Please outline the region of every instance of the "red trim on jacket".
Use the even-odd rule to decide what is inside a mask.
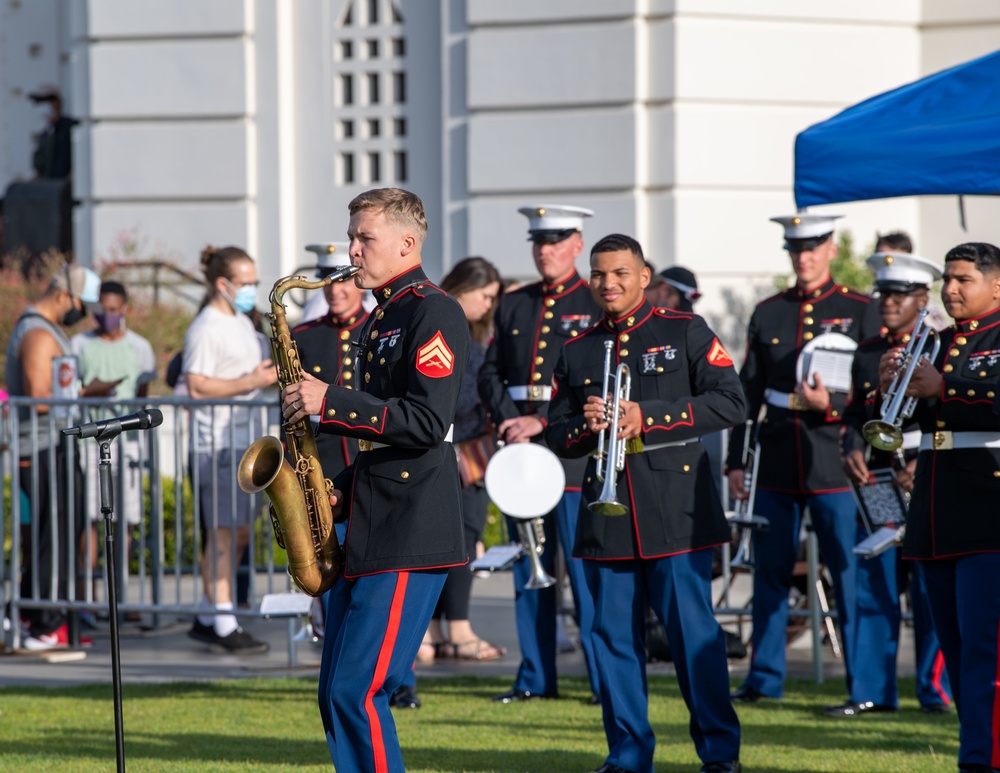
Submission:
[[[687,407],[687,413],[690,419],[673,422],[669,425],[654,424],[643,428],[643,432],[646,433],[653,430],[664,430],[668,431],[677,426],[688,426],[693,427],[695,423],[692,404],[688,402]]]

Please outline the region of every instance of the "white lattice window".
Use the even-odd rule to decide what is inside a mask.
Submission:
[[[406,41],[403,29],[403,18],[396,0],[344,0],[335,23],[332,57],[334,62],[333,95],[335,115],[334,129],[338,152],[337,175],[339,184],[346,186],[396,185],[407,183],[407,92]]]

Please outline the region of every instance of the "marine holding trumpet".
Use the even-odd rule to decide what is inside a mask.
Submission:
[[[915,559],[923,570],[930,606],[960,720],[959,771],[1000,771],[1000,684],[996,678],[1000,649],[1000,543],[996,503],[1000,497],[1000,283],[1000,249],[989,243],[965,243],[946,253],[941,300],[956,324],[941,332],[941,349],[933,363],[921,362],[905,387],[905,395],[918,399],[914,414],[922,433],[903,549],[904,559]],[[879,373],[881,394],[886,395],[900,368],[897,348],[882,356]]]
[[[844,472],[858,487],[868,485],[870,470],[893,469],[902,489],[911,492],[921,432],[915,419],[906,416],[905,402],[898,401],[897,416],[885,415],[880,420],[869,420],[879,385],[879,363],[886,351],[903,352],[912,359],[932,355],[935,332],[925,320],[930,287],[941,275],[941,269],[930,260],[911,254],[879,250],[866,261],[875,275],[874,293],[885,329],[881,335],[858,344],[852,367],[852,397],[844,413],[842,441]],[[900,552],[893,547],[876,556],[858,559],[856,579],[855,651],[865,654],[856,659],[847,702],[826,709],[829,716],[852,717],[867,713],[896,711],[898,704],[896,665],[901,621],[899,580],[908,579],[916,652],[917,697],[925,713],[947,713],[950,709],[950,687],[932,621],[922,574],[914,562],[900,562]],[[875,427],[884,436],[885,428],[876,421],[887,422],[900,445],[898,451],[874,449],[864,438]],[[906,384],[897,382],[898,397],[904,398]],[[863,526],[858,523],[858,541],[868,535]],[[881,407],[885,409],[892,401],[884,400]]]
[[[421,267],[421,250],[427,227],[423,204],[416,195],[399,189],[377,189],[361,194],[351,202],[348,235],[356,286],[372,290],[378,305],[356,339],[352,389],[320,381],[306,372],[300,382],[284,386],[282,400],[284,419],[291,423],[312,415],[320,415],[319,432],[359,439],[360,455],[335,481],[331,499],[336,520],[347,519],[344,575],[327,594],[326,627],[319,683],[320,710],[333,763],[339,773],[405,769],[389,705],[390,696],[407,678],[450,567],[467,563],[456,457],[450,438],[462,375],[469,355],[469,331],[461,306],[429,282]]]
[[[763,406],[767,412],[757,428],[759,462],[755,482],[755,511],[769,520],[769,529],[754,532],[752,663],[743,685],[732,695],[735,701],[752,704],[764,697],[782,698],[786,666],[788,605],[803,510],[808,507],[824,563],[833,577],[848,685],[853,667],[853,630],[856,504],[840,463],[839,435],[848,389],[831,391],[818,373],[814,380],[797,368],[805,350],[817,346],[822,335],[840,347],[879,335],[880,322],[876,305],[866,296],[834,283],[829,268],[838,251],[834,235],[835,216],[801,214],[771,218],[783,226],[785,243],[796,279],[794,286],[757,304],[748,328],[746,357],[740,375],[749,406],[749,418],[756,421]],[[731,496],[737,500],[747,497],[741,454],[745,429],[741,424],[732,431],[726,468]]]
[[[713,615],[710,589],[713,546],[730,541],[730,534],[700,435],[728,428],[745,417],[745,399],[729,354],[700,316],[650,306],[643,293],[651,278],[639,243],[630,237],[615,233],[597,242],[591,252],[591,292],[604,315],[594,327],[564,345],[554,373],[554,393],[544,439],[559,457],[588,459],[573,554],[583,560],[585,579],[596,604],[592,638],[601,685],[600,697],[609,752],[598,773],[652,773],[655,740],[648,719],[645,640],[647,603],[663,621],[674,656],[681,692],[691,713],[691,733],[705,772],[739,771],[740,725],[730,700],[724,633]],[[612,343],[612,354],[602,376],[606,342]],[[603,452],[600,481],[597,472],[599,447]],[[606,382],[613,397],[602,394]]]

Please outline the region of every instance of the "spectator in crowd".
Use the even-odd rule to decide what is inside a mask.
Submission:
[[[130,310],[126,288],[117,281],[106,281],[101,284],[99,298],[100,310],[93,315],[97,326],[93,330],[78,334],[71,339],[71,351],[77,357],[80,380],[87,385],[96,379],[116,384],[109,393],[109,398],[129,399],[142,398],[148,395],[149,384],[157,378],[155,359],[152,347],[148,340],[127,328],[126,318]],[[139,524],[142,513],[141,433],[131,432],[123,435],[111,445],[111,460],[116,482],[114,504],[119,523],[123,514],[129,527],[126,531],[126,551],[131,547],[132,528]],[[81,450],[86,460],[85,500],[90,521],[89,540],[81,545],[81,563],[96,569],[98,554],[98,523],[102,517],[98,475],[99,443],[85,443]],[[133,407],[111,408],[114,413],[130,413]],[[102,410],[94,419],[107,418]]]
[[[209,644],[213,651],[242,654],[266,652],[269,646],[242,630],[233,612],[233,556],[241,556],[248,544],[253,516],[252,499],[231,482],[239,460],[252,439],[250,410],[237,406],[198,406],[193,413],[200,512],[206,532],[202,557],[204,596],[201,603],[206,613],[197,617],[188,636]],[[203,307],[186,332],[182,372],[192,398],[239,401],[254,399],[262,389],[278,381],[272,361],[263,359],[259,337],[246,313],[255,307],[258,282],[255,263],[244,250],[233,246],[222,248],[207,247],[202,256],[202,266],[209,288]],[[236,438],[231,442],[230,424]]]
[[[490,333],[490,322],[500,289],[500,275],[496,268],[483,257],[468,257],[458,262],[441,282],[441,288],[457,300],[468,322],[471,341],[470,357],[462,379],[455,419],[454,441],[461,455],[467,451],[476,455],[468,443],[482,439],[492,444],[493,435],[477,390],[478,372],[484,360]],[[469,617],[469,606],[473,575],[466,566],[451,567],[418,659],[425,662],[437,656],[473,660],[494,660],[505,654],[506,648],[493,645],[477,636],[472,628]],[[482,467],[473,461],[471,468],[460,462],[460,470],[465,469],[461,499],[466,548],[470,556],[476,556],[476,544],[483,536],[489,499],[481,478]],[[447,636],[442,624],[447,621]]]
[[[40,112],[44,113],[44,127],[38,135],[36,146],[32,159],[32,164],[37,177],[45,179],[66,179],[70,177],[72,169],[72,148],[71,129],[79,122],[63,114],[61,94],[54,86],[45,86],[30,94],[29,98]]]
[[[70,476],[66,474],[68,447],[73,440],[58,433],[67,423],[54,417],[49,404],[18,408],[19,483],[30,508],[30,533],[35,541],[22,546],[21,599],[67,599],[69,590],[69,546],[77,544],[82,530],[80,493],[83,488],[79,466],[75,465]],[[71,355],[71,343],[63,329],[81,321],[87,313],[87,304],[98,303],[100,280],[94,272],[84,267],[63,265],[55,274],[43,296],[27,307],[16,323],[6,348],[5,382],[10,395],[44,399],[53,397],[53,359]],[[24,608],[22,620],[22,645],[28,650],[45,650],[68,646],[70,642],[65,611],[55,608],[34,609]],[[111,385],[98,380],[80,392],[89,396],[106,394]],[[31,421],[32,410],[37,411],[37,424]],[[75,374],[67,373],[67,381],[74,380]]]
[[[699,291],[695,274],[688,269],[681,266],[672,266],[658,273],[648,260],[645,266],[650,269],[652,278],[645,292],[647,298],[653,306],[689,313],[693,312],[693,304],[702,296]]]

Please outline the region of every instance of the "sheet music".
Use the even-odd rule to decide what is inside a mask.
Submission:
[[[903,493],[897,481],[894,471],[887,469],[869,470],[869,482],[865,485],[860,486],[851,481],[851,486],[859,506],[859,512],[868,533],[875,533],[881,527],[892,524],[899,525],[905,523],[906,513],[906,504]]]
[[[812,352],[808,367],[806,380],[808,384],[815,385],[814,374],[819,373],[824,385],[828,390],[845,393],[849,392],[851,385],[851,371],[854,353],[850,351],[817,348]]]

